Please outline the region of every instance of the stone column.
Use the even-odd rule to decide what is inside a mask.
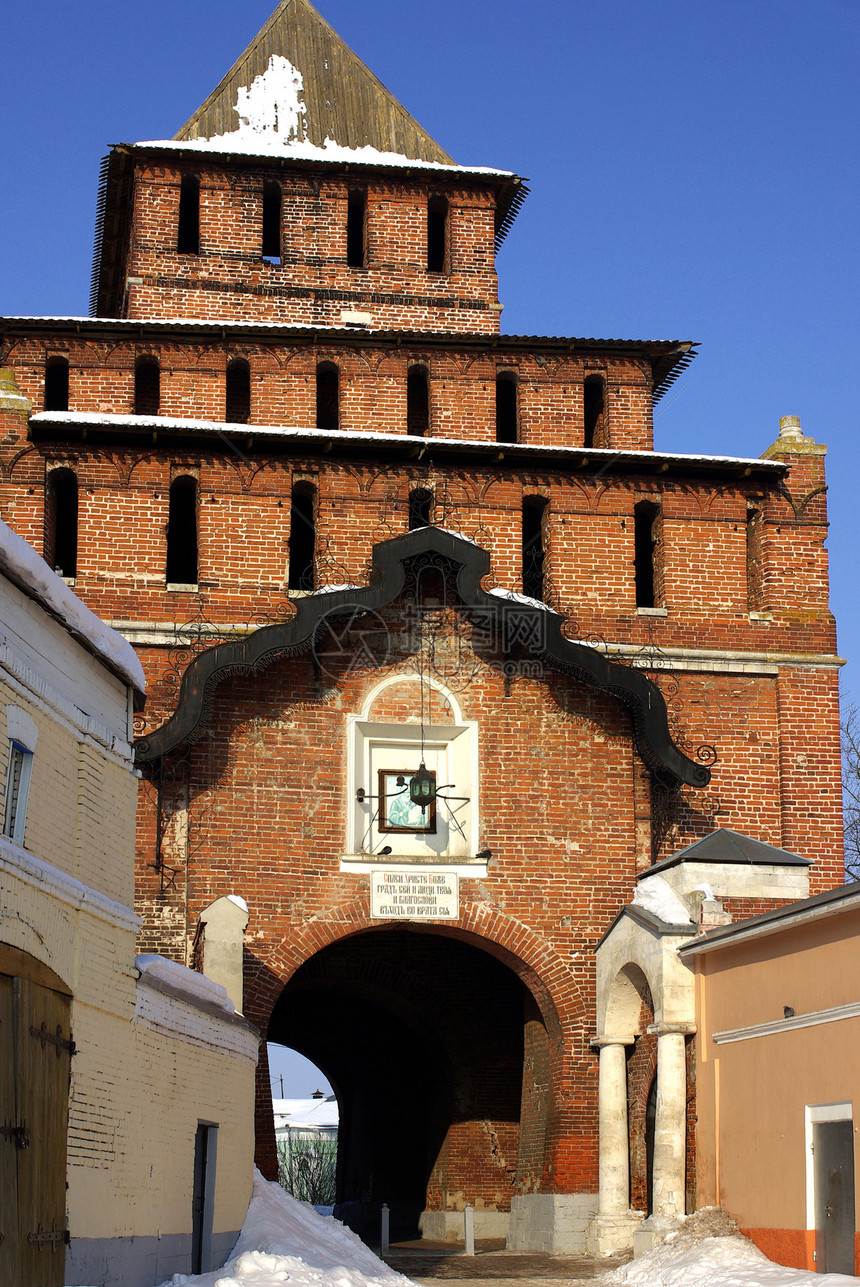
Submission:
[[[629,1210],[629,1147],[627,1101],[626,1047],[632,1043],[633,1037],[620,1038],[603,1036],[593,1042],[599,1049],[599,1216],[607,1216],[625,1213]]]
[[[591,1044],[599,1048],[599,1191],[598,1214],[593,1223],[590,1239],[590,1248],[595,1255],[607,1255],[626,1250],[632,1245],[633,1230],[641,1219],[641,1213],[630,1213],[629,1184],[629,1148],[627,1096],[626,1047],[633,1043],[633,1036],[615,1036],[603,1035],[594,1039]]]
[[[657,1071],[657,1098],[653,1166],[653,1214],[657,1217],[674,1217],[685,1213],[686,1178],[685,1173],[686,1149],[686,1077],[685,1036],[695,1031],[695,1025],[684,1023],[658,1023],[647,1030],[658,1037]]]

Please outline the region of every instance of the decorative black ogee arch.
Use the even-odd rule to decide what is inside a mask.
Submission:
[[[481,588],[482,579],[490,573],[490,555],[475,543],[441,528],[421,528],[374,545],[369,586],[324,590],[297,600],[295,615],[287,621],[264,626],[237,641],[220,643],[204,650],[193,659],[182,677],[176,709],[165,724],[135,741],[136,758],[139,763],[156,761],[184,742],[195,741],[205,727],[208,691],[228,674],[263,669],[279,658],[311,649],[326,623],[347,613],[355,617],[387,608],[402,594],[407,576],[406,563],[423,555],[437,555],[458,567],[456,583],[462,609],[467,615],[491,614],[505,625],[505,637],[519,640],[540,639],[540,646],[530,650],[534,657],[594,688],[618,697],[630,710],[638,749],[647,766],[660,776],[698,789],[710,783],[710,769],[685,755],[671,738],[665,701],[658,687],[641,670],[609,659],[593,647],[564,638],[561,616],[526,601],[490,594]]]

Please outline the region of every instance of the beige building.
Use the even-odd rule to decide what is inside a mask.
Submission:
[[[133,853],[137,782],[131,747],[133,705],[142,698],[143,675],[131,647],[94,617],[22,539],[0,524],[0,780],[4,785],[0,847],[0,1199],[0,1281],[22,1287],[91,1283],[148,1287],[173,1274],[222,1264],[244,1219],[252,1184],[253,1086],[259,1038],[221,987],[203,975],[158,957],[134,958],[138,920],[133,911]]]
[[[768,1256],[786,1265],[847,1274],[860,1273],[860,1245],[856,1186],[860,1100],[860,882],[745,921],[715,929],[680,949],[680,958],[695,971],[697,1034],[697,1205],[721,1204]]]

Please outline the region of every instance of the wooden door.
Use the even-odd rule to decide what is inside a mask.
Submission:
[[[18,1125],[15,1089],[14,1054],[15,1050],[14,1029],[14,980],[10,977],[0,974],[0,1132],[0,1231],[0,1283],[9,1284],[18,1282],[17,1185],[17,1138],[15,1132]]]
[[[0,1175],[2,1179],[0,1210],[4,1226],[0,1255],[8,1276],[0,1279],[24,1287],[62,1287],[65,1277],[66,1141],[71,1053],[70,998],[27,978],[0,976],[0,1069],[3,1103],[0,1142]]]

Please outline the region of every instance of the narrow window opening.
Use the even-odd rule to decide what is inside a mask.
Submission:
[[[69,364],[67,358],[54,356],[47,359],[45,370],[44,393],[44,410],[65,411],[69,409]]]
[[[449,208],[447,199],[442,196],[432,196],[428,199],[427,214],[427,270],[433,272],[443,273],[447,270],[448,250],[448,240]]]
[[[250,419],[251,401],[250,368],[246,360],[238,358],[228,363],[226,376],[225,421],[231,424],[247,424]]]
[[[200,183],[196,175],[184,175],[181,181],[179,207],[177,241],[177,253],[195,255],[199,254],[199,229]]]
[[[523,498],[522,507],[522,582],[524,594],[538,600],[543,600],[545,591],[545,526],[548,503],[545,498],[538,496],[528,496]]]
[[[347,218],[347,263],[349,267],[362,268],[366,266],[366,192],[359,189],[350,190],[348,195]]]
[[[605,379],[599,375],[593,375],[586,378],[584,384],[584,447],[601,447],[606,445],[604,437],[605,403]]]
[[[434,495],[430,490],[423,488],[418,488],[410,491],[409,496],[408,525],[410,530],[430,526],[432,522],[432,514],[434,502]]]
[[[426,369],[420,366],[414,366],[408,369],[407,380],[407,434],[425,436],[429,429],[429,381]]]
[[[748,611],[759,611],[763,602],[764,576],[762,540],[763,530],[763,514],[757,507],[749,506],[747,512],[746,536],[747,585]]]
[[[636,608],[654,608],[657,603],[657,573],[656,560],[657,538],[657,524],[660,512],[659,506],[651,502],[644,501],[636,504],[634,511],[634,557]]]
[[[503,443],[516,443],[518,436],[518,389],[516,376],[510,373],[500,373],[496,379],[496,440]]]
[[[290,524],[288,586],[289,590],[310,591],[315,588],[314,566],[316,539],[316,489],[311,483],[299,482],[292,487]]]
[[[76,577],[77,569],[78,525],[78,482],[74,471],[68,468],[50,470],[46,483],[44,539],[44,559],[58,575],[72,579]]]
[[[272,182],[265,182],[263,192],[262,247],[262,257],[274,264],[281,264],[281,236],[282,192],[279,184]]]
[[[336,364],[326,361],[318,364],[316,370],[316,424],[318,428],[326,430],[337,430],[339,426],[339,370]]]
[[[145,356],[137,358],[135,365],[134,411],[136,415],[158,416],[160,401],[160,369],[158,361],[152,357]]]
[[[198,533],[197,510],[197,481],[193,477],[182,475],[174,479],[170,486],[167,534],[166,579],[168,584],[196,585],[198,581]]]
[[[23,846],[25,829],[27,800],[33,756],[33,752],[12,738],[9,743],[9,753],[3,823],[3,834],[17,844]]]

